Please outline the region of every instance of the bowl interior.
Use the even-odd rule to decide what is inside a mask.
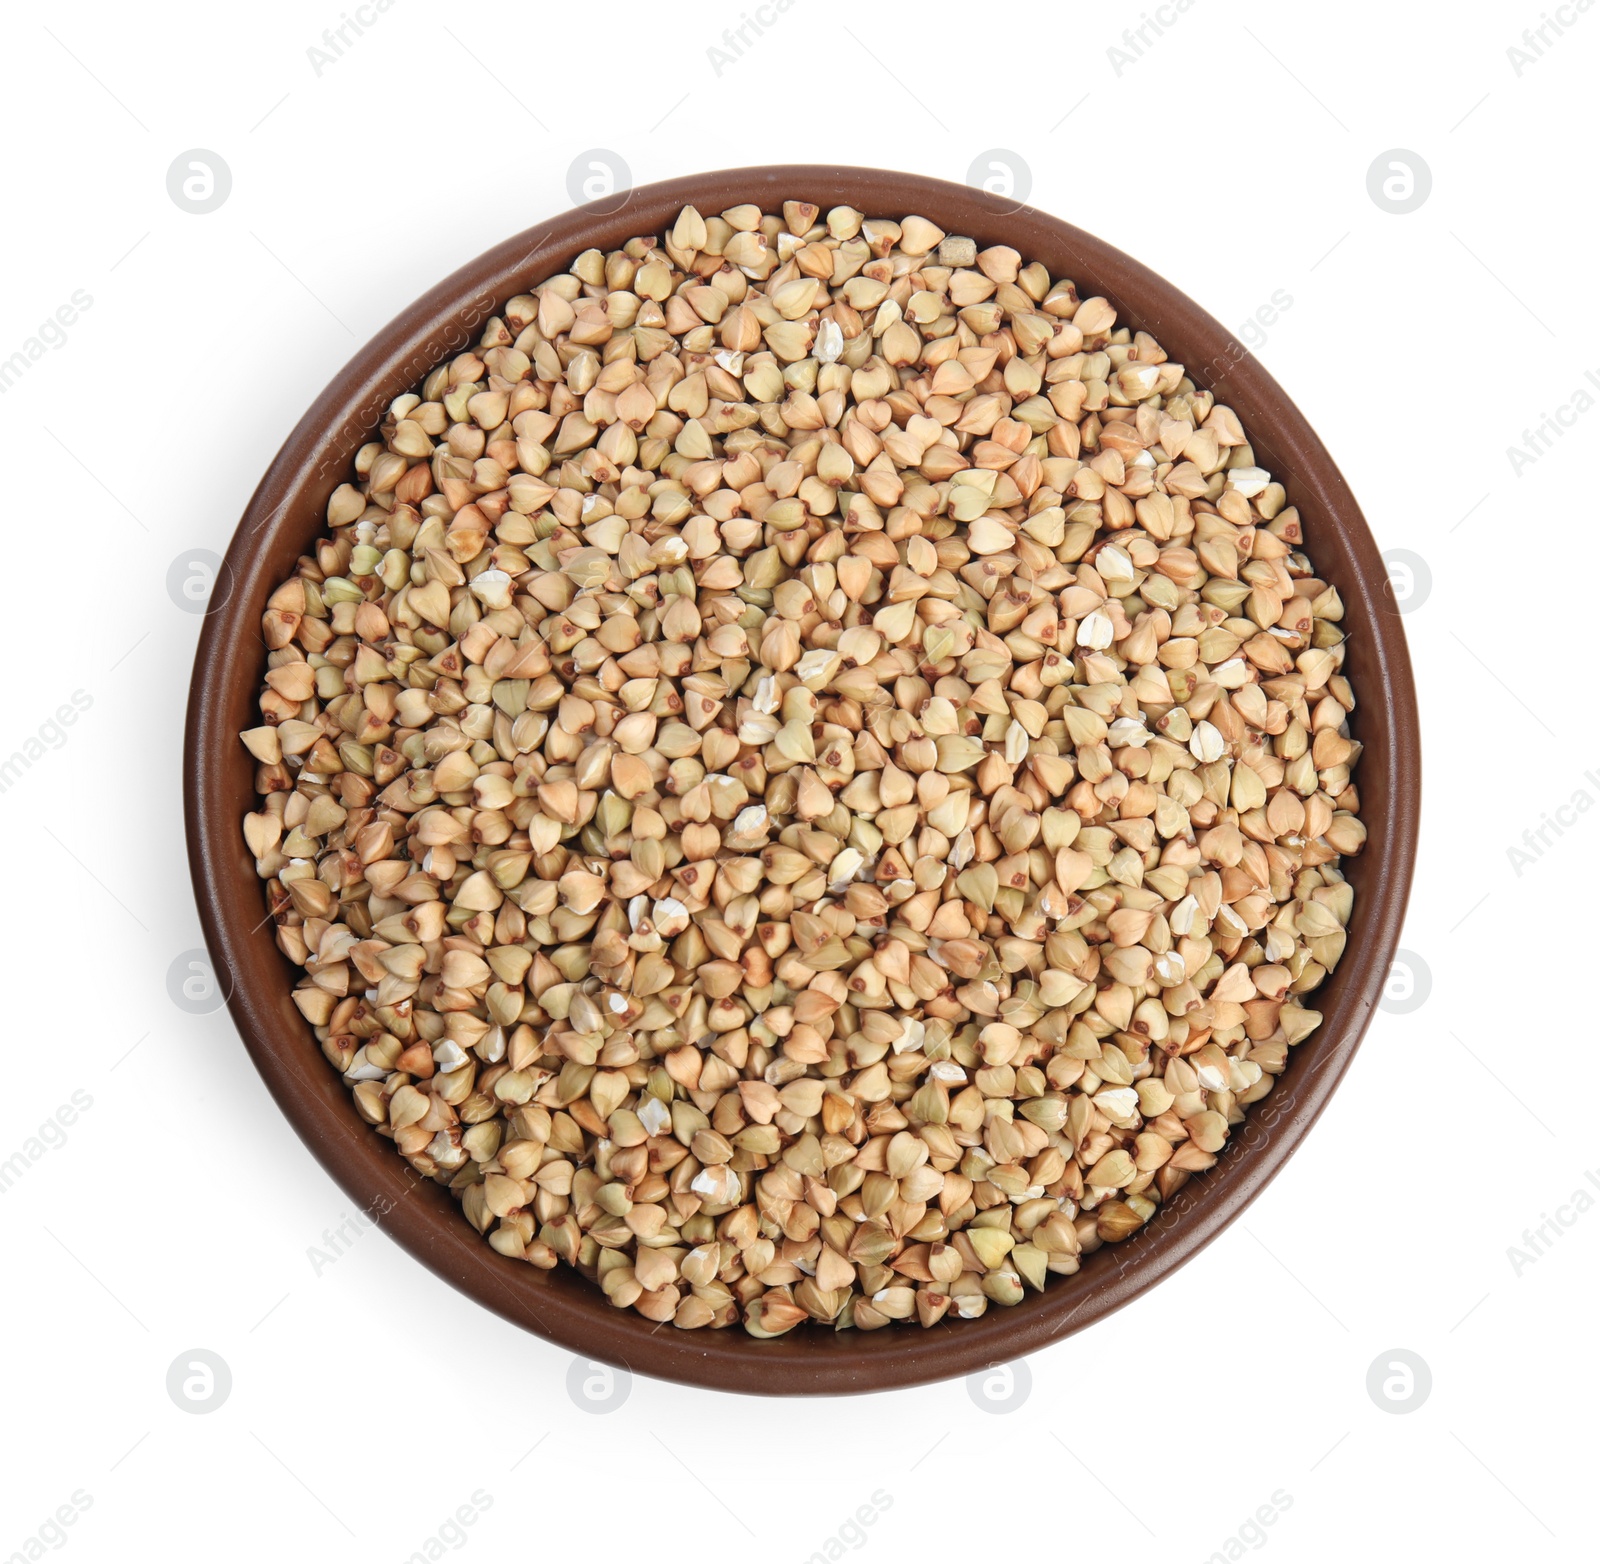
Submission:
[[[963,186],[882,170],[798,166],[722,171],[641,188],[556,218],[499,245],[420,298],[360,351],[313,404],[270,467],[234,534],[202,632],[191,688],[184,796],[192,874],[208,943],[242,1038],[281,1108],[345,1192],[420,1260],[489,1309],[582,1355],[652,1375],[731,1391],[794,1394],[876,1390],[958,1375],[1029,1352],[1093,1323],[1150,1287],[1218,1235],[1271,1179],[1325,1105],[1359,1042],[1390,967],[1410,884],[1419,810],[1420,760],[1415,698],[1401,625],[1373,539],[1334,462],[1282,390],[1226,329],[1170,284],[1112,247],[1050,216]],[[1276,1090],[1252,1110],[1214,1169],[1190,1181],[1135,1237],[1087,1257],[1081,1271],[977,1320],[839,1333],[805,1326],[775,1341],[758,1341],[739,1330],[677,1332],[610,1306],[594,1283],[565,1267],[546,1273],[492,1252],[445,1190],[415,1174],[386,1139],[364,1124],[288,995],[297,974],[263,925],[260,887],[238,825],[255,804],[252,763],[235,735],[256,722],[254,702],[266,661],[258,626],[266,598],[323,528],[326,501],[396,395],[416,387],[435,364],[469,346],[502,302],[566,267],[580,251],[663,230],[686,203],[708,214],[748,200],[769,211],[790,198],[898,218],[915,212],[982,245],[1002,242],[1116,304],[1121,320],[1155,334],[1172,357],[1237,412],[1258,456],[1302,513],[1308,555],[1346,603],[1347,671],[1359,700],[1351,729],[1364,746],[1357,775],[1369,837],[1365,853],[1345,866],[1357,896],[1346,957],[1313,1001],[1326,1020],[1295,1052]]]

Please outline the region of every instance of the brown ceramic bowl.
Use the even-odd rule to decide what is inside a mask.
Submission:
[[[671,180],[569,212],[499,245],[421,297],[361,350],[312,404],[265,475],[235,533],[198,646],[189,705],[184,797],[193,880],[209,947],[245,1045],[286,1116],[349,1197],[381,1218],[392,1237],[440,1276],[505,1318],[579,1354],[663,1378],[726,1390],[779,1394],[860,1392],[930,1382],[1029,1353],[1093,1323],[1153,1286],[1221,1233],[1277,1173],[1325,1106],[1357,1048],[1389,970],[1408,896],[1418,829],[1421,750],[1409,657],[1383,565],[1357,503],[1323,445],[1278,385],[1220,324],[1169,283],[1105,243],[1049,215],[962,186],[884,170],[798,166],[724,171]],[[499,1256],[474,1232],[446,1191],[415,1176],[390,1143],[364,1124],[289,997],[296,973],[263,925],[260,887],[240,835],[240,818],[254,807],[252,762],[235,735],[252,724],[265,651],[257,632],[265,600],[324,526],[324,504],[394,397],[415,387],[434,364],[462,349],[503,301],[567,267],[577,252],[664,230],[685,203],[708,213],[749,201],[772,211],[785,198],[897,217],[915,212],[982,244],[1003,242],[1116,304],[1121,318],[1156,334],[1172,356],[1237,410],[1258,455],[1305,517],[1308,553],[1347,604],[1348,672],[1360,702],[1353,727],[1364,746],[1358,777],[1370,842],[1349,873],[1357,893],[1346,958],[1316,1000],[1326,1021],[1295,1053],[1280,1087],[1254,1110],[1215,1168],[1191,1181],[1136,1237],[1089,1257],[1079,1273],[973,1321],[843,1332],[804,1327],[777,1340],[759,1341],[738,1330],[679,1332],[610,1306],[594,1283],[564,1266],[548,1273]]]

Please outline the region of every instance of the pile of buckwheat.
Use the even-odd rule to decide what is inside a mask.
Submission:
[[[1315,576],[1283,488],[1257,465],[1240,421],[1112,308],[1001,245],[981,250],[917,215],[894,221],[792,203],[679,215],[669,234],[585,254],[489,321],[481,339],[398,400],[327,505],[328,532],[267,604],[262,725],[245,733],[263,803],[243,821],[282,951],[305,971],[294,997],[361,1111],[422,1174],[446,1184],[499,1254],[547,1269],[566,1261],[652,1321],[778,1335],[809,1319],[842,1327],[979,1316],[1133,1233],[1218,1153],[1321,1017],[1304,1002],[1342,956],[1352,900],[1339,860],[1362,849],[1338,592]]]

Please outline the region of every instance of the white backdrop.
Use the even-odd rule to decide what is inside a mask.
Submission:
[[[794,0],[739,42],[740,0],[702,8],[362,5],[299,1],[233,10],[168,3],[12,10],[0,366],[7,547],[0,756],[24,753],[0,795],[8,851],[6,1089],[0,1096],[6,1407],[0,1426],[0,1557],[355,1560],[517,1553],[888,1557],[913,1545],[1154,1560],[1432,1555],[1566,1559],[1588,1554],[1592,1476],[1580,1398],[1594,1386],[1600,1219],[1574,1191],[1600,1193],[1592,1019],[1567,984],[1593,961],[1589,905],[1600,827],[1574,797],[1600,798],[1593,706],[1591,394],[1600,384],[1590,167],[1600,13],[1482,4],[1432,12],[1363,0],[1327,10],[1216,0],[1157,8],[883,8]],[[1324,1121],[1249,1215],[1172,1281],[994,1385],[958,1382],[855,1400],[774,1403],[636,1379],[588,1402],[570,1355],[488,1316],[373,1232],[319,1262],[352,1209],[280,1117],[189,955],[201,944],[181,841],[183,706],[199,619],[190,561],[221,553],[257,477],[304,408],[354,348],[433,282],[499,239],[567,207],[597,161],[635,183],[744,162],[834,160],[993,180],[1135,254],[1236,328],[1269,306],[1258,350],[1340,461],[1395,567],[1423,703],[1427,816],[1402,970]]]

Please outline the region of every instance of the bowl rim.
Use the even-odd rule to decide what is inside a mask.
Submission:
[[[494,246],[440,282],[384,326],[338,372],[288,436],[247,505],[219,571],[196,651],[186,726],[183,805],[191,874],[206,942],[237,1028],[261,1076],[290,1123],[345,1193],[418,1260],[488,1309],[586,1359],[681,1383],[754,1394],[841,1394],[909,1386],[978,1371],[1031,1352],[1093,1324],[1144,1293],[1218,1237],[1277,1174],[1322,1111],[1349,1065],[1383,990],[1403,922],[1419,835],[1421,758],[1417,703],[1401,619],[1375,542],[1346,481],[1304,417],[1255,357],[1185,293],[1109,244],[1033,207],[928,176],[872,168],[773,165],[693,174],[621,192],[552,218]],[[1252,1110],[1214,1169],[1189,1181],[1136,1236],[1087,1258],[1080,1272],[972,1321],[834,1332],[808,1326],[764,1342],[739,1329],[670,1331],[610,1305],[593,1282],[564,1266],[547,1273],[496,1254],[462,1217],[453,1196],[419,1175],[359,1115],[289,997],[291,967],[262,925],[259,883],[238,831],[242,812],[254,807],[253,766],[235,735],[250,725],[265,654],[255,613],[324,523],[324,504],[393,397],[413,388],[437,362],[464,348],[503,300],[566,268],[579,251],[663,231],[684,204],[712,213],[749,200],[768,212],[795,198],[899,218],[914,212],[982,243],[1005,243],[1117,305],[1119,319],[1150,332],[1239,415],[1254,448],[1306,518],[1307,552],[1345,601],[1349,674],[1359,700],[1353,726],[1363,745],[1358,781],[1369,842],[1349,874],[1357,889],[1348,953],[1318,995],[1324,1024],[1296,1049],[1278,1088]]]

